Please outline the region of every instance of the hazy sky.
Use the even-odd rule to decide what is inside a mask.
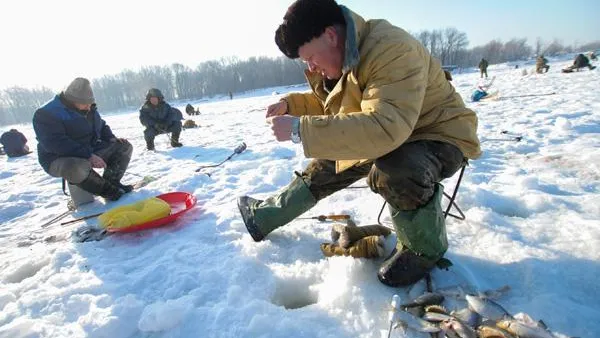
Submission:
[[[97,1],[75,0],[10,0],[4,2],[0,16],[0,29],[3,37],[0,64],[0,88],[16,85],[29,87],[43,85],[59,90],[75,76],[94,77],[117,73],[125,68],[135,69],[147,65],[166,65],[177,62],[193,67],[203,61],[234,55],[243,59],[253,55],[280,56],[272,36],[291,0],[218,0],[214,1],[192,0],[109,0]],[[471,47],[484,44],[495,38],[505,41],[513,37],[526,37],[532,45],[538,36],[547,41],[557,38],[566,44],[580,44],[600,39],[600,0],[547,0],[543,1],[521,0],[488,1],[484,0],[438,0],[416,1],[386,0],[337,0],[367,18],[384,18],[412,32],[428,29],[454,27],[467,33]]]

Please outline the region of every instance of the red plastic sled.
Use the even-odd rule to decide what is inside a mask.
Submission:
[[[109,227],[105,229],[109,232],[132,232],[154,228],[160,227],[174,221],[185,212],[194,207],[197,201],[193,195],[183,192],[172,192],[156,196],[169,204],[171,208],[171,215],[148,222],[123,228],[113,228]]]

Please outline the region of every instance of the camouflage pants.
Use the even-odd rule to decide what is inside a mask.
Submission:
[[[480,69],[480,75],[482,76],[480,76],[482,79],[485,73],[485,78],[489,78],[488,77],[487,69]]]
[[[425,140],[404,144],[396,149],[371,163],[351,168],[336,174],[335,167],[335,161],[315,159],[310,163],[302,174],[305,181],[309,183],[309,189],[317,201],[347,187],[361,178],[368,176],[367,182],[372,191],[379,194],[393,207],[398,210],[413,210],[427,203],[435,193],[435,183],[452,176],[464,164],[464,155],[456,146],[442,142]]]

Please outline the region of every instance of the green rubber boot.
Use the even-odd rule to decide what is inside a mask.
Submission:
[[[260,241],[272,231],[286,224],[314,206],[317,202],[309,189],[309,185],[301,177],[296,177],[288,186],[277,195],[271,197],[263,201],[252,198],[248,196],[243,196],[238,198],[238,206],[244,222],[249,233],[256,242]]]
[[[382,264],[378,273],[378,277],[381,282],[393,287],[410,285],[424,277],[436,264],[442,258],[448,247],[444,215],[441,206],[441,200],[443,193],[443,186],[438,183],[433,196],[427,204],[417,209],[406,211],[396,210],[390,206],[392,220],[397,236],[397,244],[395,249],[392,253]]]

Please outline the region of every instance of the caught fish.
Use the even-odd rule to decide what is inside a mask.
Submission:
[[[430,322],[437,323],[452,319],[452,318],[454,318],[447,314],[440,313],[434,312],[425,312],[421,319],[423,319]]]
[[[497,327],[489,326],[480,326],[477,331],[479,335],[480,338],[515,338],[515,336],[509,333],[508,332]]]
[[[443,314],[448,314],[448,312],[446,308],[444,306],[440,305],[430,305],[425,307],[425,311],[428,312],[435,312]]]
[[[478,327],[481,322],[481,316],[476,312],[468,308],[464,308],[460,310],[451,311],[450,315],[462,321],[472,327]]]
[[[397,323],[396,327],[401,326],[408,327],[417,331],[424,332],[434,333],[440,331],[440,328],[437,327],[428,322],[409,313],[405,311],[398,311],[394,313],[393,321]]]
[[[440,324],[440,328],[447,333],[450,331],[454,333],[457,337],[464,338],[477,338],[477,334],[475,330],[455,318],[451,318],[451,319],[444,321]]]
[[[498,320],[511,317],[509,313],[499,304],[489,299],[483,298],[476,296],[466,295],[466,299],[468,303],[469,308],[484,317],[493,320]]]
[[[497,326],[521,338],[556,338],[550,332],[538,326],[532,326],[510,319],[512,320],[503,320],[498,322]]]
[[[402,307],[407,308],[415,307],[420,306],[435,305],[440,304],[444,301],[444,296],[438,293],[426,292],[421,295],[415,299],[408,303],[402,304]]]

